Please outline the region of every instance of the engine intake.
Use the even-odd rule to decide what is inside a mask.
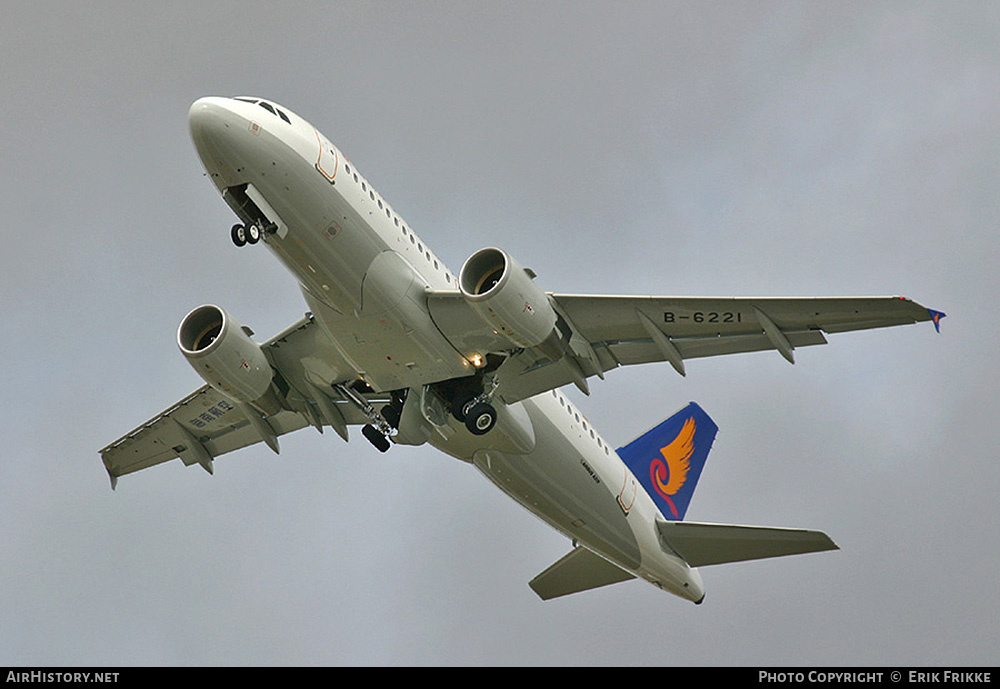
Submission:
[[[485,248],[473,254],[464,264],[459,277],[460,290],[469,304],[487,324],[518,348],[540,347],[556,359],[562,352],[559,334],[556,328],[557,316],[546,295],[533,280],[531,275],[514,259],[502,250],[494,248]]]
[[[282,408],[271,387],[274,373],[261,347],[251,339],[241,324],[220,307],[213,305],[203,305],[191,311],[181,322],[177,334],[177,340],[180,350],[198,374],[215,389],[237,402],[252,404],[268,415],[275,413]]]

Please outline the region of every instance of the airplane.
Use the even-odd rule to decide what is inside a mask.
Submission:
[[[613,448],[560,389],[571,384],[589,396],[591,379],[621,366],[665,361],[683,377],[689,359],[774,349],[792,364],[796,348],[827,343],[825,334],[932,321],[937,329],[944,314],[902,297],[816,298],[739,298],[576,295],[542,291],[535,274],[502,249],[489,247],[471,254],[457,274],[451,271],[329,139],[293,111],[264,97],[203,97],[189,106],[189,130],[205,171],[238,220],[229,233],[236,247],[265,244],[298,280],[308,312],[262,344],[226,310],[214,304],[199,305],[184,317],[177,330],[177,347],[206,384],[99,452],[114,489],[122,476],[177,458],[212,473],[218,456],[261,441],[277,454],[280,436],[310,426],[322,433],[329,427],[347,442],[351,425],[382,453],[394,446],[428,445],[474,466],[502,491],[571,540],[571,551],[528,583],[544,601],[638,577],[689,602],[701,603],[705,594],[699,566],[838,549],[822,531],[684,521],[685,514],[718,427],[694,402],[626,445]]]

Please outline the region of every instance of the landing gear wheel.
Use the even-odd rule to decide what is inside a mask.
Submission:
[[[489,432],[495,425],[497,418],[496,410],[489,404],[485,402],[481,402],[472,406],[466,414],[465,425],[470,432],[475,435],[483,435]]]
[[[451,409],[453,417],[460,422],[465,422],[467,417],[467,410],[471,409],[472,403],[476,398],[476,395],[469,395],[459,399],[459,401],[453,404]]]
[[[235,224],[231,230],[231,238],[234,244],[238,247],[244,246],[248,242],[246,228],[241,224]]]
[[[366,424],[362,429],[362,433],[367,440],[381,452],[387,452],[391,446],[389,439],[374,427],[370,424]]]
[[[246,239],[247,243],[252,245],[257,243],[261,238],[262,234],[261,231],[256,224],[252,224],[246,228]]]
[[[385,405],[380,411],[381,415],[392,428],[398,429],[401,417],[401,408],[394,405]]]

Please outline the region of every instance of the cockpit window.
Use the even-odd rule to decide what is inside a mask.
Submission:
[[[291,124],[290,118],[281,110],[273,106],[269,103],[260,99],[245,97],[234,97],[234,100],[258,105],[273,114],[279,116],[282,120],[288,124]]]

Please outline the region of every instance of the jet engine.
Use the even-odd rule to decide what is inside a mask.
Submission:
[[[554,359],[560,357],[565,348],[556,326],[557,316],[546,295],[533,280],[534,275],[525,270],[515,259],[498,248],[485,248],[473,254],[464,264],[459,279],[461,292],[469,304],[487,324],[517,347],[527,348],[538,347]]]
[[[201,377],[215,389],[237,402],[252,404],[266,414],[277,413],[281,406],[271,386],[274,373],[261,347],[249,337],[249,331],[224,310],[214,305],[203,305],[193,310],[182,320],[177,333],[177,342],[181,351]]]

